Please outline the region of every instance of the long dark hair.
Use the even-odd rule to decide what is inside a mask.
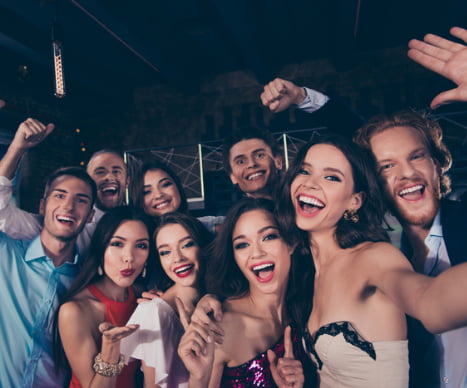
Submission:
[[[149,171],[158,170],[164,171],[174,182],[178,190],[180,197],[180,205],[176,212],[188,214],[188,204],[185,191],[178,175],[167,165],[159,161],[151,161],[143,164],[136,172],[134,177],[130,182],[129,188],[130,198],[130,204],[140,209],[144,209],[144,193],[143,191],[145,174]]]
[[[249,291],[249,283],[239,268],[235,260],[232,239],[234,229],[241,215],[254,210],[263,210],[272,215],[279,229],[279,233],[286,243],[292,246],[293,242],[289,235],[278,223],[274,211],[274,204],[271,200],[263,198],[252,198],[248,197],[237,202],[228,212],[221,228],[210,250],[210,260],[207,265],[205,280],[207,292],[215,294],[222,300],[228,298],[241,297],[247,295]],[[306,285],[308,281],[311,268],[310,260],[295,252],[291,258],[291,264],[286,294],[285,303],[289,317],[294,323],[303,328],[311,311],[309,307],[312,293],[307,294],[310,290]]]
[[[60,300],[60,305],[72,300],[75,296],[89,285],[98,282],[104,275],[99,275],[98,270],[99,267],[104,268],[104,255],[111,239],[115,232],[122,223],[128,221],[140,221],[145,225],[148,231],[150,237],[154,228],[153,221],[150,217],[140,210],[130,206],[120,206],[110,210],[104,214],[97,225],[91,240],[87,255],[81,267],[80,271],[68,290]],[[54,336],[54,355],[55,365],[57,370],[65,366],[66,358],[61,345],[60,336],[58,330],[58,317],[59,309],[57,309],[54,320],[53,330]],[[148,273],[152,272],[154,265],[154,244],[150,240],[149,249],[149,255],[146,263]]]
[[[328,144],[337,148],[345,155],[351,166],[354,183],[354,192],[364,192],[363,204],[358,210],[359,222],[346,221],[342,216],[336,227],[335,236],[338,245],[342,248],[350,248],[366,241],[378,242],[383,241],[389,241],[389,237],[383,227],[383,220],[385,209],[384,198],[380,189],[374,168],[373,160],[369,151],[338,135],[331,135],[316,136],[301,148],[282,180],[278,200],[278,221],[284,229],[289,231],[297,244],[304,243],[308,246],[308,233],[298,230],[295,220],[295,210],[292,204],[290,187],[293,181],[299,172],[309,149],[313,146],[319,144]]]
[[[184,228],[193,239],[200,249],[199,265],[198,286],[199,291],[204,292],[204,287],[203,282],[205,267],[205,262],[207,257],[204,251],[207,246],[213,240],[213,236],[197,218],[178,212],[173,212],[164,214],[156,220],[156,226],[153,235],[154,244],[160,230],[165,226],[171,224],[178,224]],[[156,285],[159,290],[164,291],[171,287],[174,283],[164,271],[161,264],[159,255],[156,248],[154,264],[154,272]]]

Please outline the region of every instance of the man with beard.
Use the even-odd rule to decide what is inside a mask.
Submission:
[[[20,124],[16,133],[6,153],[0,162],[0,229],[14,239],[30,239],[38,234],[42,226],[42,216],[28,213],[10,204],[12,193],[12,180],[23,156],[30,149],[39,145],[54,129],[54,124],[45,125],[36,119],[29,118]],[[96,202],[93,219],[86,226],[78,238],[77,242],[81,254],[85,254],[97,222],[108,209],[125,204],[125,191],[128,181],[127,170],[122,157],[118,152],[111,150],[101,150],[92,155],[87,167],[87,171],[98,187]]]
[[[2,387],[63,387],[68,377],[62,374],[58,375],[55,370],[52,353],[52,324],[59,300],[74,279],[79,269],[78,254],[76,250],[76,238],[92,216],[93,205],[96,195],[96,184],[83,169],[76,167],[67,167],[55,171],[48,179],[43,197],[40,204],[40,212],[43,216],[43,225],[38,236],[29,241],[13,239],[0,231],[0,293],[2,297],[2,307],[0,311],[0,381]]]
[[[431,276],[436,276],[452,266],[467,261],[467,207],[465,203],[447,200],[442,197],[450,191],[450,181],[446,174],[451,165],[452,159],[448,150],[442,141],[442,130],[438,124],[415,112],[405,111],[388,116],[384,115],[375,117],[356,132],[355,139],[356,143],[370,150],[375,158],[376,166],[390,209],[402,225],[403,230],[401,248],[411,262],[416,271]],[[435,387],[448,384],[454,387],[465,387],[467,383],[467,327],[432,336],[426,332],[420,322],[409,318],[410,382],[411,387]]]

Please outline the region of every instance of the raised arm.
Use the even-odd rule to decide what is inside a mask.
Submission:
[[[455,83],[457,87],[443,92],[437,95],[432,101],[430,105],[433,110],[443,104],[447,104],[453,102],[463,102],[467,101],[467,45],[454,42],[433,34],[427,34],[422,41],[414,39],[409,42],[408,57],[425,67],[445,77]],[[462,40],[467,43],[467,30],[459,27],[453,27],[450,31],[451,35]]]
[[[29,118],[22,122],[19,126],[13,140],[8,148],[6,153],[0,162],[0,176],[3,176],[11,180],[14,176],[22,157],[23,157],[27,150],[36,146],[42,142],[53,130],[55,126],[52,124],[45,125],[36,119]]]
[[[54,128],[54,124],[45,125],[34,119],[28,119],[20,124],[13,140],[4,156],[0,161],[0,230],[4,232],[14,239],[28,240],[34,238],[40,232],[42,225],[40,216],[29,213],[9,203],[12,196],[12,185],[11,180],[15,174],[21,159],[27,150],[39,144]]]
[[[373,259],[376,263],[371,272],[370,282],[391,298],[398,307],[407,314],[412,316],[421,321],[426,328],[433,333],[438,333],[467,325],[467,273],[467,263],[458,265],[447,270],[435,277],[429,277],[414,272],[405,256],[396,248],[385,243],[378,244],[367,252],[369,260]]]
[[[289,81],[279,78],[277,78],[265,85],[263,91],[260,96],[263,105],[269,108],[273,113],[277,113],[283,111],[293,105],[298,105],[306,98],[306,94],[304,88],[300,87]]]

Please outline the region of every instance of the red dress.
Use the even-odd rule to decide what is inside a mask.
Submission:
[[[128,297],[126,301],[122,302],[117,302],[110,299],[100,292],[98,288],[94,285],[89,285],[88,290],[101,302],[105,305],[105,321],[111,323],[115,326],[125,326],[128,320],[134,311],[137,305],[135,293],[133,287],[128,287]],[[135,387],[135,374],[140,364],[139,361],[133,361],[126,365],[125,365],[121,373],[117,378],[116,388],[131,388]],[[73,372],[69,387],[72,388],[82,388],[79,382]],[[101,345],[99,342],[98,347],[99,349]]]

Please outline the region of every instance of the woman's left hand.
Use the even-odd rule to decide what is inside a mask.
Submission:
[[[99,330],[102,334],[104,340],[108,343],[114,343],[119,341],[123,338],[126,337],[134,332],[139,328],[139,324],[132,324],[127,326],[117,327],[113,326],[110,322],[102,322],[99,326]]]

